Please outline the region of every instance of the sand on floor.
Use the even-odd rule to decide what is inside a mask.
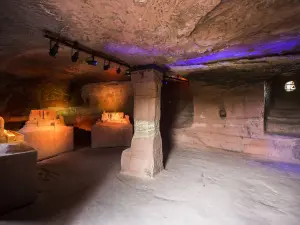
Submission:
[[[44,225],[128,225],[182,225],[186,224],[193,225],[268,225],[300,225],[300,165],[266,161],[261,159],[255,159],[245,155],[220,151],[201,151],[176,149],[171,153],[165,170],[159,174],[152,180],[143,180],[125,176],[120,174],[120,159],[122,149],[85,149],[79,151],[63,154],[51,159],[43,161],[38,164],[38,198],[34,204],[8,213],[0,218],[0,225]]]

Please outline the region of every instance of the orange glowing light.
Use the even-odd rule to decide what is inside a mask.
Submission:
[[[24,135],[14,131],[5,130],[4,128],[5,122],[3,118],[1,116],[0,118],[0,143],[7,143],[20,142],[24,141]]]
[[[189,81],[187,79],[179,75],[177,75],[176,78],[183,81]]]
[[[102,114],[101,121],[104,123],[119,123],[128,124],[130,123],[129,118],[129,116],[128,115],[124,115],[124,113],[122,112],[113,112],[109,113],[105,112]]]
[[[15,137],[15,135],[9,131],[8,130],[4,130],[4,134],[9,137]]]
[[[179,75],[169,75],[171,76],[167,76],[167,78],[176,80],[181,81],[189,82],[188,81],[188,79],[183,77]]]

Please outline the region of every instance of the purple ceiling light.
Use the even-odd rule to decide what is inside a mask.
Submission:
[[[300,53],[300,37],[290,37],[284,39],[257,44],[250,45],[246,46],[236,46],[225,49],[218,52],[214,52],[207,54],[202,55],[202,56],[185,60],[179,60],[174,63],[167,65],[171,67],[178,66],[186,66],[199,65],[206,64],[214,62],[238,59],[256,58],[275,55],[281,55],[291,53],[297,51]]]

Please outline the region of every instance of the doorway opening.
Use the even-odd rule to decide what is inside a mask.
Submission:
[[[177,81],[169,80],[165,80],[162,87],[161,92],[161,111],[160,130],[162,139],[163,155],[163,162],[165,167],[171,152],[174,147],[174,143],[172,139],[172,130],[175,129],[190,127],[193,122],[193,114],[194,110],[193,103],[193,99],[189,84],[188,82]]]

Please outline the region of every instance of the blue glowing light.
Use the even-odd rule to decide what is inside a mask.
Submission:
[[[236,46],[225,49],[220,51],[202,55],[202,56],[185,60],[179,60],[174,63],[168,65],[170,66],[182,66],[201,65],[213,62],[229,60],[234,59],[240,59],[252,57],[262,57],[272,55],[282,55],[296,50],[300,52],[300,37],[290,37],[274,41],[252,45],[244,46]]]
[[[208,63],[220,62],[224,62],[230,60],[244,59],[251,58],[257,58],[269,56],[280,55],[287,54],[293,52],[300,52],[300,36],[284,36],[286,37],[281,36],[281,38],[273,41],[251,44],[228,47],[228,48],[215,52],[204,53],[197,57],[188,59],[180,59],[174,62],[166,65],[174,69],[178,67],[182,69],[192,69],[189,67],[198,68],[206,68]],[[173,56],[177,57],[182,55],[182,51],[170,51],[166,48],[157,48],[153,47],[143,48],[133,45],[112,43],[107,43],[104,47],[105,50],[111,54],[118,55],[126,55],[143,56],[156,57],[160,56],[173,57]]]
[[[93,60],[87,60],[86,62],[90,65],[97,66],[98,62],[99,61]]]
[[[296,164],[281,162],[259,161],[258,162],[267,167],[268,167],[281,171],[289,172],[294,173],[300,174],[300,165],[298,164]]]

